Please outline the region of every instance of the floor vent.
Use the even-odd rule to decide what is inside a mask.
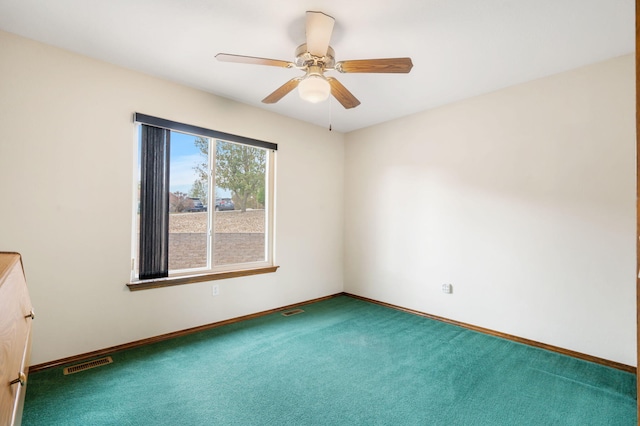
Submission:
[[[63,371],[64,375],[68,375],[89,369],[102,366],[104,365],[111,364],[113,361],[111,357],[106,357],[71,366],[69,367],[65,367]]]
[[[282,316],[290,316],[298,314],[305,312],[304,310],[300,309],[295,309],[293,310],[287,311],[282,313]]]

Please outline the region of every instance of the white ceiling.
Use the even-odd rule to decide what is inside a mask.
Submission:
[[[0,29],[112,63],[177,82],[281,114],[326,127],[331,123],[334,130],[347,132],[473,96],[614,57],[634,52],[635,0],[262,0],[0,0]],[[220,52],[293,61],[294,49],[304,41],[304,18],[306,10],[321,11],[335,17],[336,23],[331,43],[338,60],[410,56],[415,64],[411,74],[339,74],[331,71],[363,104],[347,111],[336,101],[313,104],[303,102],[294,91],[274,105],[261,104],[260,100],[291,78],[302,74],[300,70],[219,62],[213,57]]]

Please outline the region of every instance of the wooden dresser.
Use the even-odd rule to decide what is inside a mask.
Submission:
[[[17,425],[21,423],[22,410],[25,396],[31,343],[31,329],[34,316],[27,288],[20,254],[0,252],[0,425]]]

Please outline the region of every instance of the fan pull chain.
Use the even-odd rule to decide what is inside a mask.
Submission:
[[[332,105],[333,105],[331,97],[329,99],[329,130],[331,133],[332,129]]]

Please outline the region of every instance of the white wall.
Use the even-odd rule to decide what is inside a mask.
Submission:
[[[0,250],[22,252],[32,302],[36,310],[32,363],[40,363],[153,336],[299,302],[339,292],[343,290],[343,212],[326,202],[343,198],[343,135],[172,83],[96,61],[6,33],[0,33]],[[271,274],[220,281],[220,297],[211,297],[211,282],[135,292],[126,289],[130,265],[134,130],[131,113],[137,112],[277,143],[277,212],[276,253],[279,270]]]
[[[348,134],[345,146],[345,291],[351,293],[636,366],[635,304],[635,74],[633,54],[475,98]],[[451,283],[455,291],[450,296],[440,292],[442,283]]]

